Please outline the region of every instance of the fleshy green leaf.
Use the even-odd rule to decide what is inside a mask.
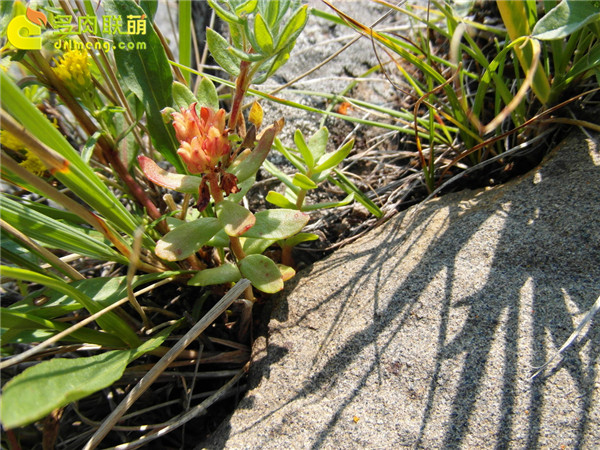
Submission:
[[[336,151],[328,155],[325,155],[319,159],[318,165],[314,169],[314,173],[322,172],[332,168],[336,166],[346,158],[352,149],[354,144],[354,140],[352,139],[339,149]]]
[[[223,248],[228,246],[229,244],[229,237],[225,232],[225,231],[221,229],[218,233],[213,236],[207,243],[207,245],[214,247]]]
[[[303,158],[304,162],[309,169],[313,168],[315,164],[315,159],[306,142],[300,130],[296,129],[294,136],[294,141]]]
[[[557,6],[553,8],[536,23],[532,33],[533,37],[542,40],[551,40],[564,38],[578,30],[584,26],[600,19],[600,4],[596,1],[584,1],[562,0]]]
[[[282,278],[284,282],[287,281],[295,276],[296,272],[293,268],[282,264],[277,264],[278,267],[280,271]]]
[[[329,137],[329,132],[326,127],[322,127],[309,138],[308,145],[309,149],[312,154],[315,161],[319,161],[326,153],[326,148]]]
[[[297,206],[283,195],[277,192],[273,191],[269,191],[265,199],[270,203],[281,208],[291,209],[295,209]]]
[[[201,218],[191,222],[183,223],[165,235],[157,243],[155,252],[159,257],[169,261],[177,261],[182,260],[190,256],[207,243],[222,227],[219,221],[215,218]]]
[[[198,194],[199,187],[202,180],[201,177],[171,173],[161,168],[151,159],[143,155],[138,156],[138,161],[142,170],[148,179],[154,183],[160,186],[183,193]]]
[[[256,220],[254,215],[244,207],[231,201],[226,200],[219,202],[216,206],[216,211],[218,219],[225,231],[230,236],[240,236],[253,227]]]
[[[206,41],[209,49],[214,59],[226,72],[235,77],[237,77],[240,73],[240,64],[241,60],[228,51],[229,44],[225,38],[210,28],[206,28]]]
[[[350,193],[350,194],[340,201],[336,202],[328,202],[320,203],[309,205],[305,205],[302,207],[302,211],[312,211],[322,209],[332,208],[342,206],[348,205],[350,203],[354,200],[354,193]]]
[[[265,129],[261,137],[253,151],[239,164],[230,168],[229,172],[233,173],[237,177],[239,182],[243,181],[256,173],[266,158],[271,148],[273,141],[278,130],[278,125],[274,124]]]
[[[315,234],[311,233],[299,233],[289,238],[284,241],[284,245],[287,246],[293,247],[303,242],[318,240],[319,236]]]
[[[240,271],[235,264],[227,263],[215,268],[205,269],[198,272],[193,278],[188,281],[188,285],[195,286],[204,286],[221,284],[233,282],[237,282],[241,277]]]
[[[301,188],[301,189],[308,190],[314,189],[318,187],[313,180],[312,180],[305,175],[300,173],[296,173],[294,176],[293,181],[294,185],[295,185]]]
[[[172,127],[163,121],[161,110],[172,105],[172,86],[173,80],[169,63],[161,42],[152,26],[147,26],[146,34],[113,34],[115,59],[119,73],[125,85],[135,94],[145,107],[148,123],[148,127],[156,148],[180,172],[185,172],[184,167],[176,151],[178,146]],[[134,2],[128,2],[109,0],[102,3],[107,14],[123,17],[132,16],[141,16],[145,12]]]
[[[250,255],[240,261],[239,266],[240,271],[243,276],[251,281],[252,285],[262,292],[269,293],[274,293],[283,289],[284,285],[283,279],[280,271],[276,264],[270,259],[263,255]]]
[[[309,216],[299,211],[290,209],[274,209],[261,211],[255,214],[256,220],[255,225],[242,235],[245,237],[268,239],[285,239],[299,232],[308,222]]]
[[[248,255],[251,254],[261,254],[277,240],[273,239],[265,239],[245,238],[241,238],[242,246],[244,253]]]

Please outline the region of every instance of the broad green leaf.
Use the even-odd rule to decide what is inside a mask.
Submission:
[[[322,172],[332,168],[336,166],[346,158],[352,149],[354,144],[353,138],[338,150],[328,155],[325,155],[319,159],[318,164],[314,169],[314,172]]]
[[[28,368],[5,384],[0,408],[0,419],[5,430],[24,426],[42,418],[54,410],[92,394],[111,385],[121,377],[127,365],[136,358],[158,347],[174,328],[170,327],[135,349],[127,350],[115,350],[88,357],[70,358],[55,358]]]
[[[275,293],[283,289],[284,285],[283,279],[280,271],[277,265],[269,258],[263,255],[250,255],[239,262],[239,268],[242,276],[250,280],[253,286],[259,290],[266,293]]]
[[[221,284],[233,282],[237,282],[241,277],[240,271],[235,264],[227,263],[218,267],[206,269],[199,271],[193,278],[188,281],[188,285],[195,286],[204,286]]]
[[[230,236],[240,236],[252,227],[253,227],[256,220],[253,214],[246,208],[231,201],[225,200],[220,202],[216,206],[216,210],[217,216],[225,232]]]
[[[307,21],[307,5],[302,6],[289,20],[281,34],[279,35],[276,47],[276,51],[279,51],[293,42],[302,31]]]
[[[196,96],[198,100],[198,105],[210,108],[216,111],[219,109],[219,103],[218,94],[214,85],[212,81],[205,77],[203,77],[199,84],[197,89]]]
[[[159,240],[156,246],[155,252],[159,257],[169,261],[177,261],[182,260],[192,255],[203,246],[223,227],[216,218],[201,218],[190,222],[184,223],[168,233]]]
[[[600,4],[596,1],[586,1],[562,0],[557,6],[553,8],[538,21],[533,29],[532,37],[542,40],[551,40],[564,38],[590,23],[600,20]]]
[[[197,99],[187,86],[177,81],[174,81],[172,87],[173,103],[174,107],[188,109],[190,105],[197,102]]]
[[[183,193],[198,194],[200,183],[201,185],[202,178],[197,176],[171,173],[161,168],[152,160],[144,155],[139,155],[138,161],[142,170],[148,179],[154,183],[160,186]]]
[[[256,174],[256,173],[265,160],[271,148],[273,141],[278,130],[278,125],[274,124],[266,128],[256,146],[249,155],[241,163],[230,168],[228,171],[237,176],[239,182],[243,181]]]
[[[236,57],[228,51],[229,44],[225,38],[210,28],[206,28],[206,42],[211,53],[216,62],[228,73],[234,77],[237,77],[240,73],[240,59]]]
[[[13,333],[19,330],[44,330],[49,331],[53,334],[63,331],[72,325],[42,318],[32,313],[20,312],[5,308],[0,308],[0,318],[2,327]],[[108,333],[104,333],[88,328],[81,328],[64,337],[62,341],[92,344],[110,347],[122,347],[123,343],[121,339]],[[12,342],[9,338],[7,341],[7,335],[3,334],[1,340],[3,346]]]
[[[305,175],[300,173],[296,173],[294,176],[293,181],[294,184],[302,189],[307,190],[315,189],[318,187],[316,183]]]
[[[173,80],[169,63],[161,42],[152,26],[147,26],[146,34],[113,34],[114,44],[114,55],[118,70],[123,82],[138,98],[143,104],[146,111],[149,131],[155,146],[171,164],[177,168],[178,172],[185,172],[184,166],[176,152],[178,145],[172,127],[163,121],[161,110],[172,105],[172,86]],[[133,15],[141,16],[145,12],[134,2],[128,2],[109,0],[102,3],[107,14],[125,17]]]
[[[272,204],[281,208],[291,209],[295,209],[296,207],[295,203],[292,202],[283,195],[277,192],[273,191],[269,191],[265,199],[267,201]]]
[[[303,158],[304,162],[310,171],[313,168],[315,164],[315,159],[306,142],[300,130],[296,129],[294,136],[294,141]]]
[[[154,17],[158,8],[158,0],[140,0],[140,5],[152,22],[154,19]]]
[[[93,238],[82,228],[67,224],[49,217],[10,199],[4,195],[0,195],[0,204],[3,219],[17,229],[25,232],[29,237],[47,247],[77,253],[98,259],[127,263],[127,259],[115,251],[108,245],[101,241]]]
[[[66,282],[49,277],[45,275],[23,269],[5,266],[1,266],[1,275],[8,278],[40,284],[51,288],[70,296],[76,300],[86,309],[92,314],[98,312],[102,309],[101,305],[95,302],[88,296],[84,294]],[[119,317],[111,310],[95,320],[102,329],[118,337],[124,342],[133,347],[139,345],[139,338],[131,328]]]
[[[309,216],[299,211],[291,209],[274,209],[261,211],[255,214],[256,220],[255,225],[242,236],[251,238],[272,239],[285,239],[299,232],[308,222]]]
[[[273,37],[268,25],[260,14],[255,15],[254,28],[254,36],[261,50],[266,54],[271,54],[274,46]]]
[[[326,153],[326,148],[329,137],[329,132],[326,127],[322,127],[310,137],[307,144],[309,149],[312,154],[315,161],[319,161]]]

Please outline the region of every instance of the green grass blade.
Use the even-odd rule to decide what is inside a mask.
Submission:
[[[92,314],[100,311],[102,306],[66,282],[52,278],[48,276],[23,269],[4,266],[0,266],[0,273],[3,277],[40,284],[47,286],[72,297],[77,301]],[[126,344],[131,347],[139,346],[139,339],[129,326],[111,310],[96,320],[102,329],[113,335],[118,337]]]
[[[0,206],[2,210],[2,219],[19,230],[26,230],[27,236],[47,247],[80,254],[101,260],[114,261],[127,265],[128,260],[116,252],[108,245],[103,242],[92,237],[85,229],[56,220],[17,202],[2,194],[0,198]]]
[[[9,77],[4,72],[0,70],[0,102],[3,108],[8,112],[33,135],[67,160],[70,165],[62,172],[57,171],[54,175],[58,179],[92,208],[111,222],[119,230],[132,235],[139,223],[98,177],[95,173],[81,158],[64,137],[49,121],[25,96]]]
[[[192,50],[191,52],[192,39],[191,34],[192,12],[192,1],[181,1],[179,4],[178,14],[179,12],[179,21],[178,25],[179,29],[179,63],[185,66],[191,66],[191,58]],[[190,79],[189,72],[184,72],[183,74],[186,81],[189,85]]]
[[[0,308],[0,319],[3,327],[8,331],[2,335],[2,345],[6,345],[12,342],[17,342],[20,334],[26,330],[49,330],[53,333],[57,333],[65,330],[72,325],[62,322],[54,321],[40,317],[32,313],[15,311],[10,308]],[[74,331],[64,338],[64,341],[99,345],[109,347],[119,347],[124,344],[119,338],[113,335],[84,327]]]

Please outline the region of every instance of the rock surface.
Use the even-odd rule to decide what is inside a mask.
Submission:
[[[411,447],[434,448],[598,448],[600,444],[600,327],[592,322],[569,350],[536,379],[530,379],[535,369],[549,359],[572,333],[600,293],[600,153],[597,139],[578,133],[565,140],[538,169],[504,186],[444,196],[402,213],[378,229],[299,274],[283,296],[275,302],[267,336],[257,339],[250,381],[251,388],[232,417],[201,446],[209,448],[385,448]]]

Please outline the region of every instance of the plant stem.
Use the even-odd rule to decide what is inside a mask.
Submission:
[[[296,208],[301,211],[304,201],[307,191],[305,189],[301,189],[299,193],[297,195]]]
[[[235,130],[237,125],[242,101],[250,84],[249,75],[250,62],[246,61],[242,61],[240,65],[240,73],[236,80],[236,85],[233,99],[232,108],[230,114],[228,126],[231,130]]]
[[[215,206],[224,200],[220,186],[218,184],[217,175],[215,172],[204,175],[208,178],[211,194],[215,202]],[[238,263],[246,256],[239,239],[237,236],[229,236],[230,248],[234,255]],[[254,302],[255,298],[252,289],[251,285],[245,289],[245,294],[248,300]]]

